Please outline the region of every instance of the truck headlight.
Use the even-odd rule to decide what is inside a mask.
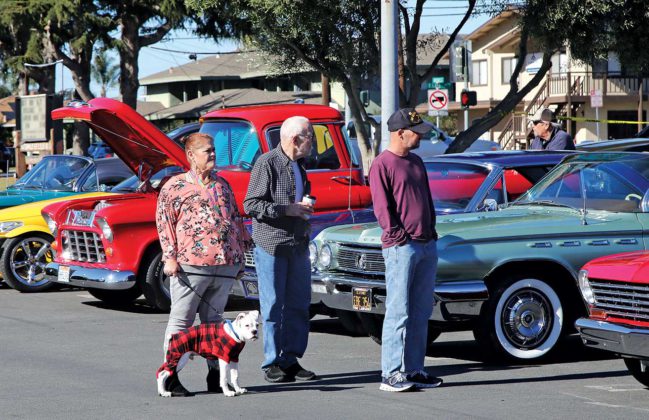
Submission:
[[[21,227],[25,224],[24,223],[19,221],[9,221],[5,222],[0,222],[0,233],[7,233],[17,228]]]
[[[324,244],[318,255],[318,263],[322,268],[327,269],[331,266],[332,258],[332,251],[331,247],[327,244]]]
[[[311,241],[308,248],[309,250],[309,257],[311,265],[312,268],[316,265],[318,257],[318,251],[317,246],[315,242]]]
[[[109,225],[105,219],[101,217],[98,217],[94,220],[96,220],[97,224],[102,231],[102,233],[104,237],[107,241],[112,242],[113,238],[113,233]]]
[[[42,216],[46,222],[47,225],[50,231],[55,238],[57,234],[57,226],[56,222],[52,219],[50,215],[46,214],[42,214]]]
[[[578,277],[578,281],[581,293],[584,299],[588,304],[593,305],[596,303],[595,295],[590,285],[588,278],[588,270],[580,270]]]

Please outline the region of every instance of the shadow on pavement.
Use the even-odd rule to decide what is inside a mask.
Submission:
[[[474,341],[456,341],[436,342],[431,345],[427,352],[427,356],[432,357],[443,357],[480,362],[490,365],[502,367],[503,366],[530,366],[578,362],[585,361],[606,360],[618,358],[613,353],[587,347],[583,345],[579,336],[575,334],[564,338],[557,344],[557,348],[547,357],[527,362],[523,360],[519,361],[495,361],[489,358],[486,352]]]

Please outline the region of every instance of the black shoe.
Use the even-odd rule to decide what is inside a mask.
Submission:
[[[177,374],[173,374],[173,375],[166,379],[166,389],[170,391],[173,397],[190,397],[195,395],[186,389],[180,382]]]
[[[311,371],[305,369],[297,362],[285,369],[286,375],[295,379],[299,381],[306,381],[315,380],[317,377],[315,373]]]
[[[438,387],[443,384],[443,379],[427,374],[424,370],[419,370],[407,375],[407,379],[411,382],[413,382],[417,388],[434,388]]]
[[[288,375],[282,368],[277,365],[272,365],[264,370],[264,379],[268,382],[272,383],[291,382],[295,379]]]
[[[222,393],[223,391],[220,385],[220,372],[218,368],[214,367],[209,367],[208,374],[206,378],[207,386],[207,391],[211,393]]]

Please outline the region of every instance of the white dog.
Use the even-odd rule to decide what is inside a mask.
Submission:
[[[238,356],[246,341],[258,339],[259,311],[251,311],[247,313],[240,313],[232,323],[228,319],[223,323],[204,323],[173,334],[170,340],[165,363],[157,370],[157,386],[159,396],[169,397],[173,394],[165,386],[168,378],[180,371],[194,354],[198,354],[208,359],[218,359],[220,371],[220,385],[225,396],[233,396],[246,393],[247,389],[239,387],[238,378]],[[232,385],[233,391],[227,385]]]

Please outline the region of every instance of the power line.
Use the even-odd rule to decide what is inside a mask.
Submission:
[[[157,47],[149,46],[147,48],[168,52],[175,53],[185,54],[206,55],[221,55],[240,54],[242,51],[214,52],[204,52],[186,51],[176,50]],[[256,50],[248,50],[245,52],[256,52]]]

